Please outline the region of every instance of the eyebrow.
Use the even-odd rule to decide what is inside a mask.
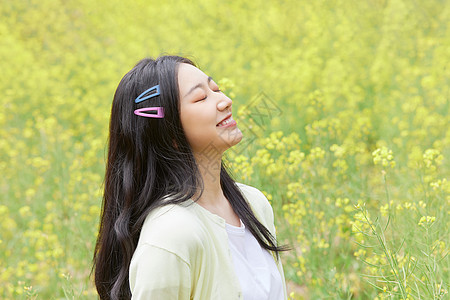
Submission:
[[[198,83],[198,84],[191,88],[189,92],[184,95],[184,97],[188,96],[191,92],[198,88],[202,87],[205,84],[201,83]],[[211,82],[213,79],[210,75],[207,80],[208,81],[208,85],[210,81]]]

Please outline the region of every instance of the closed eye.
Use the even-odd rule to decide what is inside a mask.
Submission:
[[[198,102],[201,101],[206,100],[207,96],[205,96],[205,97],[194,102]],[[223,91],[220,89],[216,89],[218,90],[213,91],[219,93]]]
[[[207,96],[204,96],[204,98],[199,99],[193,102],[199,102],[205,100],[206,100]]]

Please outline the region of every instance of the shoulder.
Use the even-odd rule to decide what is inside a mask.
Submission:
[[[138,248],[145,245],[154,246],[175,254],[185,261],[189,261],[189,257],[199,250],[203,242],[205,233],[201,222],[190,205],[186,204],[180,205],[168,205],[157,208],[150,212],[144,223],[139,237]]]
[[[166,205],[154,209],[148,214],[142,227],[138,243],[129,266],[129,284],[134,299],[173,299],[180,297],[184,299],[189,297],[191,285],[191,265],[196,263],[197,256],[202,255],[202,228],[196,215],[188,205]]]
[[[258,189],[254,187],[241,183],[236,182],[237,187],[238,187],[243,195],[251,206],[260,209],[271,209],[270,203],[268,201],[265,195]]]
[[[273,211],[271,206],[268,200],[264,194],[258,189],[254,187],[241,183],[236,182],[236,184],[258,218],[267,226],[272,227],[274,222],[273,215]]]
[[[247,195],[253,198],[255,197],[261,200],[264,198],[266,202],[267,200],[263,193],[258,189],[252,186],[237,182],[236,183],[236,184],[243,194],[244,193],[247,197]]]
[[[144,244],[140,244],[134,253],[129,268],[129,284],[132,295],[132,299],[188,299],[190,294],[191,284],[191,268],[190,263],[181,257],[178,253],[174,253],[154,245]]]

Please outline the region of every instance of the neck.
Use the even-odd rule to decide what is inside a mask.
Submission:
[[[200,173],[202,177],[204,185],[204,190],[198,202],[200,204],[208,206],[217,206],[223,203],[224,200],[227,201],[225,197],[220,183],[220,179],[221,163],[222,153],[217,153],[205,155],[201,153],[195,156],[196,162],[199,168]]]
[[[224,194],[220,182],[221,160],[223,152],[216,152],[217,155],[199,155],[194,155],[202,177],[204,185],[204,189],[201,196],[196,202],[212,213],[217,215],[224,219],[226,223],[236,226],[240,226],[240,221],[239,217],[233,209],[230,203]]]

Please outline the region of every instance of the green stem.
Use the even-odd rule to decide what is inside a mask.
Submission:
[[[400,289],[402,296],[403,299],[406,299],[407,295],[407,293],[405,290],[399,275],[394,265],[394,259],[390,253],[389,252],[386,245],[385,237],[382,230],[380,235],[376,230],[368,218],[364,210],[361,210],[365,218],[373,233],[375,234],[389,264],[391,269],[392,270],[397,281],[397,283]]]
[[[388,189],[386,177],[386,173],[384,174],[383,175],[384,183],[386,196],[387,198],[389,210],[389,212],[391,212],[390,199],[390,197]]]

